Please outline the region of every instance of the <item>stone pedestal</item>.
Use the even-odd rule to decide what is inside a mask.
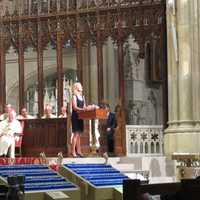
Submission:
[[[186,179],[194,179],[200,175],[200,168],[198,167],[199,168],[195,167],[179,167],[177,171],[177,180]]]
[[[180,153],[182,154],[177,153],[179,154],[174,154],[172,155],[172,159],[177,161],[177,167],[176,176],[177,180],[186,179],[194,179],[200,176],[200,154],[192,154],[188,153],[186,154]]]

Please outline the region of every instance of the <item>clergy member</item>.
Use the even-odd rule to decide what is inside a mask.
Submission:
[[[16,118],[16,113],[14,110],[10,110],[8,113],[8,118],[0,122],[0,156],[5,155],[7,155],[9,147],[10,149],[10,158],[15,158],[15,140],[19,139],[19,138],[18,134],[22,133],[22,128],[20,123]]]
[[[12,105],[10,104],[6,104],[4,108],[4,113],[0,115],[0,121],[7,119],[8,115],[8,114],[12,109]]]

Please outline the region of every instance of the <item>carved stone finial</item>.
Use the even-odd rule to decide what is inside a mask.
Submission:
[[[46,156],[44,152],[41,152],[40,155],[40,163],[43,164],[47,164],[47,160]]]
[[[60,152],[58,153],[57,164],[58,166],[62,165],[63,160],[63,156],[62,152]]]
[[[109,158],[107,153],[106,151],[103,155],[103,157],[105,160],[104,164],[106,164],[107,166],[108,162],[108,158]]]

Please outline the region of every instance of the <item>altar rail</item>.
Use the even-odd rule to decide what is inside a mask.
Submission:
[[[127,125],[126,128],[126,143],[127,155],[130,156],[138,154],[143,154],[152,155],[150,154],[157,155],[162,155],[163,153],[163,126],[157,125],[153,126],[149,125],[141,125],[143,126],[137,125]]]

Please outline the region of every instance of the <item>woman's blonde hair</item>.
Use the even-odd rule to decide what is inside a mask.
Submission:
[[[73,94],[76,95],[77,94],[77,90],[80,85],[82,88],[82,84],[79,82],[75,82],[77,83],[74,83],[72,90]]]

